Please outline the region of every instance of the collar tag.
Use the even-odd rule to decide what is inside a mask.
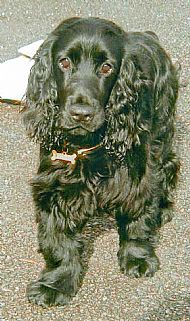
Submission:
[[[58,160],[67,162],[73,164],[71,165],[75,165],[77,159],[83,157],[84,157],[89,153],[94,150],[98,149],[100,146],[100,144],[93,147],[84,149],[80,149],[73,154],[68,154],[64,151],[60,153],[55,150],[52,151],[52,155],[51,160],[54,161]]]
[[[70,155],[65,152],[59,153],[57,151],[53,150],[52,153],[53,154],[51,158],[52,161],[58,160],[62,160],[63,161],[68,162],[74,165],[76,162],[77,154],[72,154]]]

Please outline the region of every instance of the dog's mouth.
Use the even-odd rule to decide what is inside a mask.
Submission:
[[[75,123],[66,117],[63,117],[56,127],[55,134],[56,135],[52,134],[52,138],[55,137],[56,143],[57,145],[61,146],[65,140],[66,141],[72,143],[72,145],[78,146],[79,148],[83,148],[95,146],[101,142],[105,132],[105,123],[102,121],[87,123]]]
[[[82,126],[78,126],[70,128],[66,129],[63,130],[66,130],[67,134],[71,136],[85,136],[90,133],[92,132],[92,131]]]
[[[78,148],[85,148],[94,146],[98,144],[101,142],[105,132],[105,128],[106,127],[102,126],[97,129],[93,131],[86,128],[82,126],[79,125],[71,128],[65,128],[62,132],[61,131],[57,137],[57,142],[59,142],[59,145],[62,145],[64,140],[70,143],[74,146],[78,146]]]
[[[64,131],[66,131],[69,135],[78,136],[82,136],[87,135],[91,133],[93,134],[94,133],[99,130],[102,124],[99,124],[99,126],[93,126],[93,124],[85,124],[79,123],[81,124],[73,125],[67,125],[63,127]]]
[[[82,136],[90,134],[94,134],[104,125],[105,119],[104,112],[98,112],[90,121],[87,117],[83,119],[74,119],[74,115],[72,118],[66,113],[64,113],[59,121],[59,125],[62,131],[74,136]]]

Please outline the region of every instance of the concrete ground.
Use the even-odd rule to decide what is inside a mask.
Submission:
[[[43,265],[43,260],[37,252],[36,229],[33,204],[30,192],[29,181],[36,171],[38,160],[38,148],[26,137],[17,108],[12,106],[0,105],[0,167],[1,179],[0,192],[2,232],[1,271],[2,284],[1,297],[1,321],[99,321],[185,321],[190,320],[190,223],[189,215],[190,209],[190,109],[190,87],[189,83],[190,73],[190,0],[129,0],[89,1],[85,0],[55,1],[1,0],[0,7],[0,57],[2,61],[16,56],[19,47],[44,37],[64,18],[75,15],[86,16],[99,16],[111,19],[118,23],[127,30],[151,30],[157,33],[161,42],[170,53],[174,61],[179,60],[182,67],[181,84],[176,122],[176,148],[181,158],[181,173],[179,183],[175,195],[175,216],[173,220],[162,228],[160,244],[157,250],[161,263],[161,270],[152,278],[130,279],[120,273],[117,261],[118,238],[115,230],[104,233],[96,240],[94,253],[82,287],[71,303],[65,307],[54,307],[46,309],[29,304],[25,296],[26,284],[31,280],[36,278]]]

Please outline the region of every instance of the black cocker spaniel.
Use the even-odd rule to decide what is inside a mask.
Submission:
[[[82,281],[85,269],[83,260],[93,234],[91,220],[102,220],[106,217],[114,216],[117,224],[120,245],[118,253],[119,264],[122,271],[130,277],[151,276],[159,269],[159,261],[154,251],[158,237],[158,228],[172,218],[172,190],[176,185],[179,162],[172,148],[174,129],[175,105],[178,92],[177,72],[169,57],[160,45],[157,36],[152,32],[125,32],[115,24],[107,20],[95,18],[72,18],[62,22],[49,36],[39,49],[35,57],[35,63],[31,70],[26,95],[26,107],[23,114],[24,122],[30,137],[40,143],[40,164],[37,176],[32,181],[33,196],[36,207],[38,229],[39,251],[43,254],[46,265],[38,280],[28,285],[27,294],[30,301],[42,306],[66,304],[77,291]],[[85,231],[88,225],[89,229],[87,238]]]

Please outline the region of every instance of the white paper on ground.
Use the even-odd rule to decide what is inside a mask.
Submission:
[[[18,57],[4,62],[0,64],[0,95],[3,99],[7,99],[20,100],[22,99],[25,93],[27,85],[29,73],[32,66],[34,62],[33,57],[36,52],[41,44],[42,44],[43,40],[40,40],[33,43],[23,47],[18,50],[21,55]]]
[[[18,53],[19,53],[26,56],[26,57],[33,58],[33,57],[40,46],[43,42],[43,40],[39,40],[37,41],[25,46],[18,49]]]

